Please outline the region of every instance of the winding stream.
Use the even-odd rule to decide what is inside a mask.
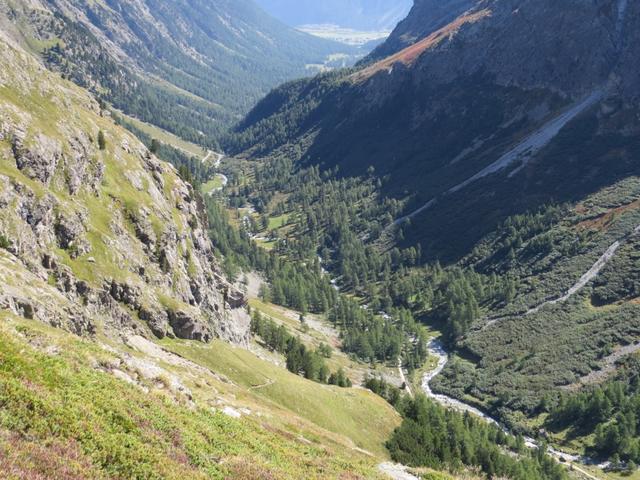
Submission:
[[[442,343],[438,339],[433,339],[428,346],[429,354],[437,358],[437,367],[423,376],[422,383],[422,389],[427,396],[443,406],[464,412],[468,412],[477,416],[492,424],[499,425],[497,421],[484,413],[478,409],[446,395],[436,393],[431,389],[430,382],[443,371],[449,360],[449,356]]]
[[[449,355],[444,346],[438,339],[432,339],[428,346],[429,354],[437,358],[437,367],[433,370],[424,374],[422,382],[422,389],[426,396],[443,406],[462,412],[468,412],[482,419],[488,423],[499,426],[506,434],[513,434],[495,419],[478,409],[459,400],[446,395],[434,393],[429,383],[443,371],[449,361]],[[599,478],[582,469],[576,464],[590,465],[597,465],[596,461],[588,457],[575,455],[560,451],[552,447],[548,447],[547,453],[558,462],[571,464],[573,468],[592,480],[600,480]],[[525,445],[531,449],[536,449],[540,447],[540,443],[534,439],[529,437],[525,437]],[[603,468],[608,464],[598,464],[598,467]]]

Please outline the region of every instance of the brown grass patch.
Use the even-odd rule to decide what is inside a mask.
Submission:
[[[608,228],[616,217],[617,216],[627,211],[640,208],[640,199],[625,205],[621,206],[610,210],[594,218],[588,219],[581,222],[576,225],[576,229],[581,231],[588,230],[604,231]],[[581,212],[576,208],[577,213],[587,213],[585,212]],[[582,207],[583,211],[584,207]]]
[[[275,476],[273,472],[262,466],[258,465],[249,459],[240,457],[236,457],[228,461],[224,466],[231,472],[225,477],[231,480],[276,480],[282,477]]]
[[[380,71],[389,70],[397,63],[402,63],[407,66],[412,65],[425,51],[435,47],[445,40],[453,38],[465,24],[471,24],[491,15],[490,9],[484,9],[477,12],[462,15],[446,26],[434,32],[425,38],[399,52],[368,67],[352,75],[351,79],[358,83],[366,80]]]
[[[78,480],[106,478],[96,469],[88,458],[84,456],[76,442],[72,440],[44,442],[36,442],[25,439],[14,433],[0,434],[0,478],[10,480]]]

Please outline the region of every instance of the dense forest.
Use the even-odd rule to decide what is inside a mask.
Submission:
[[[341,332],[344,350],[366,361],[390,362],[399,356],[409,371],[422,366],[426,357],[426,342],[419,324],[426,323],[441,329],[450,348],[465,349],[470,344],[467,337],[483,318],[490,322],[522,312],[532,305],[522,303],[531,288],[527,276],[537,275],[543,259],[580,256],[594,248],[592,235],[581,231],[577,237],[566,231],[567,217],[572,213],[568,205],[551,204],[505,219],[461,261],[445,267],[437,262],[424,264],[420,244],[404,249],[389,244],[389,226],[402,210],[401,202],[380,196],[381,181],[371,168],[365,177],[343,177],[338,170],[321,170],[317,167],[296,167],[291,160],[279,157],[251,165],[243,182],[231,181],[228,203],[236,207],[251,204],[257,214],[236,233],[247,246],[240,249],[261,251],[251,239],[258,234],[274,243],[271,251],[248,255],[262,258],[261,262],[238,261],[279,275],[270,275],[271,287],[262,291],[265,300],[305,311],[325,313]],[[432,412],[426,406],[413,406],[420,414],[410,413],[388,445],[396,460],[415,465],[426,465],[454,470],[474,464],[490,476],[508,476],[516,479],[563,478],[561,469],[546,457],[530,453],[517,441],[506,439],[484,425],[471,426]],[[592,426],[595,440],[590,453],[611,458],[621,469],[634,468],[638,449],[629,415],[634,401],[607,410],[617,420]],[[529,396],[525,386],[502,393],[511,377],[507,370],[499,377],[487,378],[504,396],[482,406],[521,431],[510,415],[517,409],[534,417],[554,402],[548,400],[548,390]],[[455,360],[434,387],[456,396],[463,395],[457,384],[484,384],[471,378],[468,362]],[[634,295],[637,289],[612,268],[602,275],[616,276],[616,281],[595,284],[592,301],[602,303],[608,291],[617,290],[610,298]],[[403,411],[407,404],[400,392],[379,379],[368,379],[364,384]],[[430,422],[442,422],[458,441],[473,445],[472,452],[461,452],[419,421],[426,415]],[[619,270],[632,278],[638,277],[627,261]],[[564,425],[579,425],[582,417],[573,415]],[[335,277],[339,292],[330,284],[325,268]],[[393,232],[396,242],[403,237],[403,224]],[[505,450],[513,450],[522,457],[516,462]],[[314,293],[305,293],[304,285],[313,285]],[[547,282],[551,292],[558,291],[558,286]],[[483,348],[499,349],[498,343]],[[472,391],[482,399],[483,391]]]
[[[402,414],[403,421],[386,444],[394,460],[406,465],[448,470],[457,473],[466,468],[478,468],[489,478],[508,478],[516,480],[559,480],[567,478],[564,469],[545,454],[544,445],[539,449],[533,450],[528,449],[522,436],[514,437],[504,433],[502,429],[496,425],[490,424],[468,413],[461,413],[443,407],[433,402],[422,395],[412,398],[380,378],[368,377],[365,382],[364,386],[384,398]]]
[[[633,321],[634,308],[625,305],[619,314],[595,309],[586,317],[578,302],[600,306],[639,296],[640,274],[633,259],[638,257],[638,242],[628,234],[637,223],[632,216],[614,216],[606,236],[579,226],[633,196],[635,187],[624,186],[630,192],[613,201],[610,192],[601,199],[595,195],[589,211],[575,212],[570,204],[551,202],[502,220],[460,261],[443,266],[438,261],[426,263],[420,243],[402,248],[405,229],[412,228],[410,221],[396,226],[393,222],[407,208],[403,202],[383,196],[385,178],[379,178],[373,166],[361,177],[344,176],[339,170],[296,164],[299,153],[293,150],[284,155],[245,164],[243,171],[235,173],[226,192],[229,207],[253,206],[254,212],[236,228],[229,228],[230,220],[220,199],[206,199],[211,217],[211,235],[217,248],[228,257],[226,268],[237,273],[244,268],[256,268],[266,273],[270,285],[261,292],[263,299],[304,312],[324,313],[340,330],[344,350],[368,362],[392,362],[399,357],[409,372],[423,365],[427,353],[421,323],[440,329],[449,348],[459,353],[433,385],[435,389],[459,398],[473,398],[477,404],[519,431],[528,432],[521,413],[532,419],[552,408],[548,428],[571,428],[583,423],[591,427],[575,435],[592,435],[591,455],[610,459],[619,470],[633,469],[638,460],[635,390],[624,385],[625,402],[619,401],[620,386],[603,388],[601,393],[586,392],[564,398],[556,410],[552,385],[567,384],[595,368],[609,345],[617,344]],[[425,455],[423,442],[433,444],[439,433],[426,434],[419,420],[408,415],[393,445],[399,460],[418,465],[444,465],[453,470],[465,465],[476,465],[490,475],[514,478],[562,478],[551,464],[512,445],[505,445],[523,455],[522,468],[504,453],[504,446],[489,448],[497,438],[491,437],[484,445],[473,440],[475,433],[464,433],[477,448],[461,460],[453,445]],[[617,256],[597,281],[561,313],[547,309],[522,317],[528,310],[569,288],[614,239],[627,239]],[[365,384],[403,410],[400,393],[377,379],[369,379]],[[529,336],[515,346],[502,328],[487,328],[499,323],[513,326],[517,317]],[[579,351],[569,353],[558,347],[570,332],[583,343]],[[554,339],[543,338],[551,321],[556,327]],[[270,244],[269,252],[256,245],[256,237]],[[509,348],[519,349],[516,359],[506,357]],[[583,318],[584,329],[571,330]],[[534,375],[535,388],[525,379]],[[594,421],[606,415],[614,421]],[[597,331],[604,335],[600,340],[592,333]],[[474,364],[486,356],[487,363]]]
[[[98,40],[85,27],[64,19],[57,32],[65,41],[44,49],[43,58],[49,67],[58,71],[66,78],[107,98],[114,107],[145,122],[155,125],[186,140],[214,148],[218,148],[217,138],[221,137],[225,125],[233,121],[233,116],[214,105],[156,84],[146,81],[131,70],[124,68],[96,46]],[[167,103],[182,107],[166,109]],[[88,37],[93,42],[85,42]],[[86,40],[80,42],[80,37]],[[218,118],[219,122],[211,120]]]
[[[287,233],[269,232],[270,237],[278,239],[276,250],[284,256],[316,265],[316,257],[321,258],[325,267],[334,275],[343,290],[364,299],[369,309],[374,312],[389,311],[396,305],[409,310],[423,321],[438,325],[452,344],[464,335],[485,310],[510,303],[515,296],[517,284],[514,278],[494,272],[478,273],[474,268],[457,266],[444,268],[437,263],[422,265],[420,244],[402,250],[396,247],[384,248],[390,225],[402,209],[402,204],[396,200],[381,197],[379,192],[381,180],[376,177],[374,169],[370,169],[366,177],[342,177],[337,170],[320,171],[318,167],[295,169],[290,158],[277,157],[254,167],[254,182],[232,192],[231,204],[239,205],[249,201],[261,215],[268,216],[257,229],[264,228],[270,216],[287,217]],[[408,333],[414,336],[414,329],[409,327]],[[281,304],[281,299],[276,297],[275,302]],[[361,342],[359,338],[349,344]],[[402,236],[402,229],[395,235]]]
[[[163,1],[138,9],[137,5],[118,0],[105,3],[70,1],[71,7],[61,7],[51,2],[36,14],[20,11],[19,7],[9,5],[11,14],[25,31],[26,36],[32,35],[42,42],[42,57],[48,67],[61,73],[64,77],[104,98],[118,109],[145,122],[158,126],[185,139],[218,150],[218,142],[232,125],[272,88],[290,79],[302,77],[314,72],[313,66],[320,68],[333,54],[356,55],[359,51],[354,47],[304,34],[277,21],[251,2],[240,0],[233,2],[213,1],[202,3]]]
[[[528,450],[522,437],[512,437],[506,434],[497,426],[489,424],[467,413],[463,414],[441,407],[421,395],[412,400],[408,399],[401,403],[401,408],[404,419],[402,424],[393,434],[387,445],[394,460],[406,465],[445,469],[458,473],[465,467],[479,467],[490,479],[503,477],[515,480],[563,480],[567,478],[564,468],[546,455],[544,447],[534,451]]]
[[[426,358],[426,341],[419,324],[408,309],[394,309],[387,289],[382,296],[377,286],[384,277],[391,283],[390,272],[395,265],[416,265],[419,254],[414,248],[402,252],[396,249],[382,256],[362,238],[372,231],[382,232],[382,224],[372,221],[383,214],[390,219],[389,209],[398,209],[396,205],[377,201],[374,193],[376,186],[372,175],[366,179],[339,179],[335,172],[320,173],[318,168],[304,169],[292,175],[293,166],[290,160],[280,158],[254,167],[251,184],[238,185],[231,189],[229,203],[236,206],[251,203],[261,219],[257,222],[244,222],[240,233],[226,234],[225,213],[220,206],[211,205],[208,213],[215,218],[211,221],[213,242],[234,257],[238,251],[246,252],[235,262],[242,266],[249,264],[266,273],[270,285],[261,292],[263,300],[290,307],[302,312],[325,313],[341,332],[344,350],[365,361],[393,362],[399,357],[410,371],[420,366]],[[258,230],[264,230],[273,216],[286,217],[286,233],[267,232],[278,240],[270,253],[256,253],[250,238]],[[339,288],[332,284],[325,268],[338,278]],[[275,201],[276,195],[283,198],[287,200]]]

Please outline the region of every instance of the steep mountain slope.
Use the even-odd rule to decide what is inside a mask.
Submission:
[[[394,29],[386,42],[381,45],[369,56],[369,60],[384,58],[409,46],[448,24],[475,4],[475,0],[416,0],[409,15],[400,22]]]
[[[257,3],[274,16],[292,26],[311,24],[333,24],[338,26],[360,30],[391,30],[405,17],[411,6],[411,0],[324,0],[320,1],[306,0],[257,0]]]
[[[309,36],[284,26],[261,10],[252,1],[188,0],[177,2],[143,0],[135,1],[80,2],[73,0],[4,1],[0,9],[0,21],[4,29],[41,54],[49,66],[103,97],[125,112],[191,140],[201,143],[213,142],[220,132],[247,110],[270,88],[288,79],[307,75],[309,64],[322,64],[329,54],[344,52],[350,48]]]
[[[590,169],[583,168],[569,187],[551,177],[549,169],[532,166],[542,162],[557,133],[587,119],[603,141],[611,135],[633,138],[637,92],[635,50],[636,24],[640,19],[637,5],[608,0],[586,4],[578,2],[499,1],[477,2],[472,9],[398,53],[352,72],[344,72],[288,84],[273,92],[239,125],[236,136],[228,143],[230,149],[262,156],[289,144],[299,144],[302,162],[332,167],[338,165],[344,174],[361,174],[372,165],[380,177],[388,176],[386,193],[410,200],[405,211],[408,215],[426,204],[433,205],[438,198],[438,208],[417,210],[418,215],[410,215],[416,228],[408,234],[412,242],[420,241],[431,257],[464,252],[501,217],[552,198],[559,202],[578,197],[618,177],[635,171],[630,158],[622,154],[614,169],[600,156],[582,160],[590,163]],[[472,210],[478,220],[468,229],[466,197],[473,203],[478,188],[492,197],[491,203],[480,203]],[[422,11],[415,7],[407,22],[419,23]],[[508,182],[500,181],[509,173]]]
[[[354,391],[317,385],[261,360],[247,352],[217,341],[209,346],[179,345],[181,355],[189,355],[186,359],[140,337],[130,337],[127,343],[91,342],[0,311],[0,355],[4,364],[0,376],[0,395],[4,414],[0,422],[0,476],[9,480],[32,478],[136,478],[189,479],[324,478],[383,479],[376,471],[377,457],[361,449],[346,435],[332,431],[316,419],[321,415],[297,411],[284,403],[299,401],[301,394],[310,399],[313,407],[332,405],[335,419],[345,420],[349,426],[366,423],[374,415],[379,421],[368,423],[369,439],[386,435],[398,421],[397,416],[383,400],[364,390]],[[274,384],[257,390],[255,382],[263,382],[272,377]]]
[[[1,46],[2,82],[0,89],[0,205],[0,232],[3,250],[0,269],[2,279],[1,304],[4,309],[82,334],[106,333],[111,336],[135,332],[142,335],[171,336],[208,341],[216,335],[242,344],[247,341],[248,323],[232,319],[224,294],[229,288],[216,266],[211,245],[206,233],[207,221],[191,187],[180,179],[174,169],[158,160],[132,136],[114,125],[90,96],[69,82],[61,82],[26,54],[3,41]]]
[[[207,232],[207,219],[191,186],[184,182],[172,167],[158,160],[133,136],[116,125],[89,93],[52,73],[0,32],[0,360],[0,477],[10,479],[37,478],[379,478],[376,463],[388,459],[382,443],[401,420],[388,403],[364,389],[345,389],[311,382],[234,345],[249,345],[247,313],[230,305],[236,292],[220,273]]]
[[[625,391],[634,392],[639,347],[638,270],[640,118],[637,59],[640,4],[624,1],[493,0],[449,3],[463,12],[443,26],[416,6],[398,33],[406,31],[410,46],[397,45],[402,35],[394,35],[385,47],[389,55],[350,70],[286,84],[265,98],[243,121],[228,142],[229,148],[251,159],[282,166],[293,159],[292,178],[344,176],[345,185],[378,185],[378,191],[352,206],[355,211],[333,231],[322,231],[324,217],[305,215],[309,204],[323,203],[308,192],[290,191],[282,169],[278,171],[280,212],[304,212],[296,230],[300,243],[318,241],[323,255],[344,286],[367,298],[367,304],[403,306],[429,325],[441,329],[452,358],[430,386],[489,413],[519,431],[532,435],[551,425],[543,419],[571,392],[593,389],[612,378],[623,378]],[[593,422],[571,419],[550,439],[603,460],[615,453],[635,462],[638,449],[618,439],[637,436],[638,422],[614,435],[631,412],[605,400]],[[337,203],[327,214],[335,218],[350,210]],[[615,374],[623,362],[635,365],[623,376]],[[603,393],[596,389],[591,401],[601,401]],[[613,428],[604,424],[612,415],[617,419]],[[416,257],[431,265],[415,268]]]

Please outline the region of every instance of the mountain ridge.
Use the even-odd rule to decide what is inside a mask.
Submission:
[[[378,60],[350,71],[285,85],[262,101],[237,128],[227,144],[231,152],[247,151],[250,155],[264,155],[299,144],[303,164],[319,163],[327,168],[338,166],[345,175],[362,174],[371,165],[383,176],[389,175],[386,189],[391,195],[409,198],[407,214],[485,168],[514,147],[521,139],[563,112],[569,105],[602,89],[608,93],[598,105],[616,110],[605,115],[591,110],[605,126],[616,113],[621,119],[634,108],[638,96],[635,61],[631,56],[637,39],[630,23],[638,20],[637,6],[610,0],[584,10],[578,1],[555,5],[524,1],[506,1],[476,2],[453,22],[430,33],[423,39],[386,59]],[[555,49],[555,35],[567,35],[566,47],[552,54],[544,49]],[[407,20],[416,23],[421,10],[414,8]],[[516,182],[528,169],[524,168],[511,177]],[[576,63],[570,58],[584,58],[590,61]],[[473,105],[474,118],[467,114]],[[428,180],[416,183],[422,175]],[[548,16],[555,25],[548,26]]]
[[[310,36],[285,26],[248,1],[230,2],[223,0],[183,0],[179,3],[145,0],[86,3],[73,0],[44,0],[31,2],[14,2],[3,5],[0,18],[5,28],[29,48],[41,55],[49,67],[58,71],[126,113],[197,143],[213,142],[268,89],[290,78],[307,75],[309,65],[322,65],[330,54],[350,52],[350,47]],[[165,102],[172,106],[171,110],[162,109]]]

